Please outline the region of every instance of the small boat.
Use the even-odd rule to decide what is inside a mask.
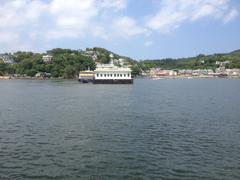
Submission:
[[[79,76],[79,82],[82,83],[92,83],[94,80],[94,72],[90,70],[86,70],[88,71],[80,71]]]
[[[155,77],[151,79],[154,80],[159,80],[164,79],[159,77]]]

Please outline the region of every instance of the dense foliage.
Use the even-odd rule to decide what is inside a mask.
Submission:
[[[14,54],[15,58],[15,64],[6,64],[0,63],[0,73],[3,74],[18,74],[22,75],[33,76],[38,72],[44,72],[51,73],[52,77],[54,77],[73,78],[77,76],[80,70],[84,70],[88,68],[94,69],[95,68],[95,64],[91,58],[86,56],[84,56],[79,52],[74,50],[66,49],[61,49],[57,48],[49,51],[47,53],[53,56],[52,58],[52,62],[51,64],[47,64],[43,62],[42,58],[43,54],[28,52],[18,52]]]

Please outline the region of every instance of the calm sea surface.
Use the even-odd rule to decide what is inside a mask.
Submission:
[[[135,80],[134,85],[102,85],[80,84],[76,81],[42,81],[22,80],[0,81],[0,180],[39,179],[43,180],[54,179],[65,179],[69,180],[82,179],[193,179],[240,179],[240,79],[170,79],[166,80]]]

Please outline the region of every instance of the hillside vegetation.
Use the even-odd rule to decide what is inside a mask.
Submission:
[[[163,69],[215,69],[219,66],[216,65],[216,61],[221,61],[219,62],[228,61],[230,62],[227,66],[226,68],[240,68],[240,50],[238,50],[230,53],[224,54],[204,55],[199,55],[195,57],[185,58],[175,59],[171,59],[151,60],[145,60],[140,62],[141,66],[145,66],[146,69],[150,68],[159,67]]]
[[[57,48],[52,50],[47,51],[48,54],[52,55],[52,62],[51,64],[47,64],[43,62],[42,57],[44,54],[35,53],[29,52],[18,52],[14,53],[14,58],[15,64],[4,64],[0,62],[0,73],[3,74],[17,74],[30,76],[34,76],[38,72],[44,72],[51,73],[52,77],[75,78],[81,69],[82,70],[89,68],[93,69],[95,68],[95,64],[92,58],[83,55],[79,52],[75,50]]]
[[[43,54],[39,53],[27,52],[17,52],[12,55],[15,63],[13,64],[5,64],[0,58],[0,75],[11,74],[17,74],[21,75],[34,76],[38,72],[44,72],[51,73],[52,78],[53,77],[74,78],[77,77],[80,70],[91,69],[95,69],[95,62],[104,63],[108,63],[111,59],[109,54],[112,54],[114,59],[124,59],[131,66],[133,75],[139,75],[143,72],[147,71],[151,68],[174,69],[211,69],[215,70],[218,66],[215,61],[229,61],[230,63],[226,65],[226,68],[240,68],[240,49],[229,53],[222,54],[204,55],[201,54],[195,57],[184,58],[176,59],[170,59],[147,60],[137,61],[127,57],[116,54],[103,48],[96,47],[94,48],[87,48],[85,51],[79,50],[64,49],[58,48],[50,50]],[[52,56],[52,63],[48,64],[44,63],[42,59],[42,56],[47,54]]]

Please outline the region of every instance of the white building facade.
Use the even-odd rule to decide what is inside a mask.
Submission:
[[[95,71],[94,70],[94,75],[95,83],[99,83],[120,84],[132,84],[133,82],[133,80],[131,74],[131,70],[130,68],[126,68],[114,66],[111,62],[111,64],[105,64],[97,65],[97,67]]]
[[[52,56],[48,55],[44,55],[42,58],[43,62],[46,63],[52,63]]]

